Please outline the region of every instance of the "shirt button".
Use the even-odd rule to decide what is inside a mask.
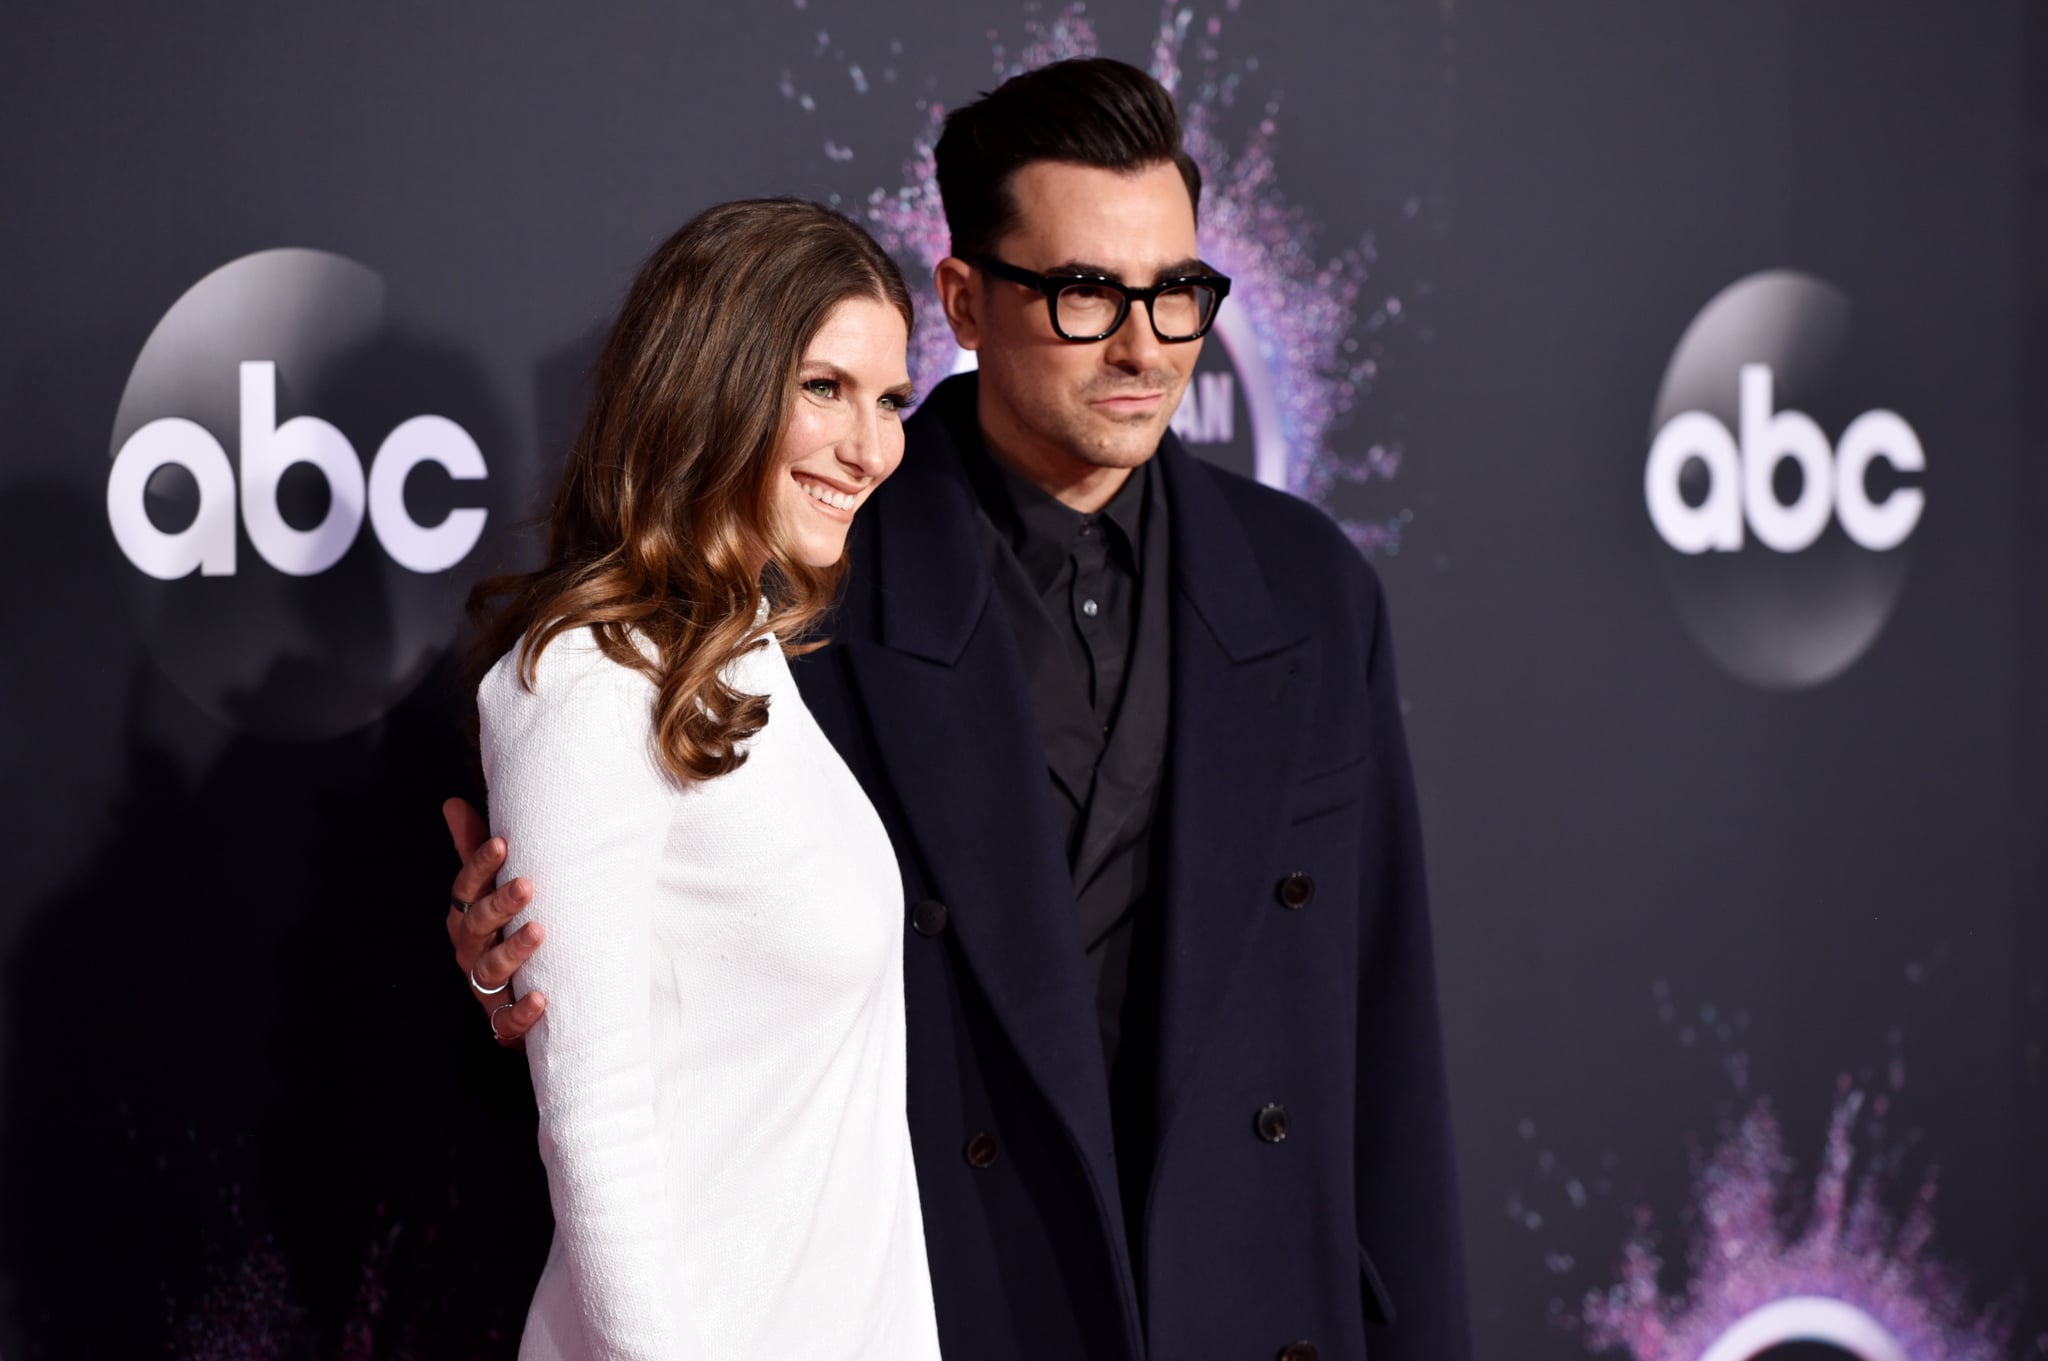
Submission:
[[[946,904],[934,899],[926,899],[915,904],[911,910],[911,925],[920,936],[935,937],[944,932],[948,924],[949,914]]]
[[[998,1159],[999,1147],[997,1139],[987,1132],[978,1132],[968,1140],[963,1150],[964,1158],[970,1166],[979,1169],[987,1169]]]
[[[1092,599],[1087,599],[1082,602],[1081,608],[1083,613],[1090,617],[1096,616],[1099,611],[1098,602]]]
[[[1265,1106],[1257,1114],[1255,1120],[1255,1130],[1261,1140],[1270,1143],[1284,1142],[1288,1134],[1288,1115],[1284,1107],[1276,1103]]]

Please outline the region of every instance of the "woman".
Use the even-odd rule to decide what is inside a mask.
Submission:
[[[477,693],[492,826],[513,848],[504,877],[528,876],[535,896],[519,920],[543,922],[549,946],[514,981],[549,1001],[527,1044],[557,1228],[522,1340],[521,1358],[937,1358],[938,1348],[906,1119],[901,887],[887,835],[864,794],[804,707],[785,657],[832,600],[852,516],[902,458],[910,300],[895,265],[856,225],[817,205],[779,199],[720,205],[685,225],[641,270],[597,364],[594,398],[553,504],[547,565],[479,588],[484,656],[500,656]]]

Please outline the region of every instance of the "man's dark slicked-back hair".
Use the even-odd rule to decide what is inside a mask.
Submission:
[[[1016,225],[1018,213],[1010,188],[1014,173],[1032,162],[1055,161],[1130,173],[1159,163],[1173,163],[1185,180],[1193,208],[1200,208],[1201,172],[1181,146],[1182,126],[1171,96],[1150,74],[1108,57],[1064,60],[1017,76],[948,115],[935,150],[936,174],[955,256],[966,258],[990,252],[997,239]]]

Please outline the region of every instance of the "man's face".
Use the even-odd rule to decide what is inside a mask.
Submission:
[[[1134,303],[1119,330],[1103,341],[1077,343],[1061,339],[1053,329],[1045,297],[1032,289],[973,270],[947,309],[963,346],[978,352],[982,425],[992,444],[1041,480],[1072,481],[1091,477],[1091,470],[1127,470],[1140,466],[1154,453],[1196,364],[1202,342],[1163,343],[1156,337],[1143,304]],[[1128,174],[1062,162],[1033,162],[1016,172],[1010,184],[1019,222],[991,251],[1002,262],[1043,274],[1100,273],[1136,287],[1198,271],[1194,209],[1179,169],[1165,161]]]

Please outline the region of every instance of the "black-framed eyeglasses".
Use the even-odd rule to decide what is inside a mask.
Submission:
[[[1009,264],[991,255],[979,255],[970,262],[988,275],[1037,290],[1045,297],[1053,329],[1064,340],[1080,343],[1102,341],[1115,333],[1125,321],[1134,302],[1144,303],[1153,332],[1164,344],[1199,340],[1209,329],[1232,283],[1227,276],[1210,272],[1164,279],[1149,287],[1133,287],[1107,276],[1088,274],[1042,274]]]

